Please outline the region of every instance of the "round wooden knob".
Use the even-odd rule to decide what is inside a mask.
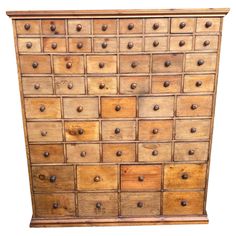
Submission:
[[[52,205],[53,209],[55,209],[59,208],[59,203],[58,202],[54,202]]]
[[[82,25],[81,24],[77,24],[76,29],[76,31],[80,32],[82,29]]]
[[[100,83],[99,88],[100,89],[104,89],[105,88],[105,84],[104,83]]]
[[[119,134],[121,130],[119,129],[121,128],[116,128],[114,132],[116,133],[114,134]]]
[[[181,177],[184,181],[185,180],[188,179],[189,175],[188,177],[188,173],[183,173]]]
[[[46,150],[43,154],[43,155],[45,158],[49,157],[50,153],[47,151]]]
[[[41,111],[39,112],[44,112],[46,109],[47,108],[43,105],[41,105],[39,109]]]
[[[143,182],[144,180],[144,176],[139,176],[138,179],[138,181]]]
[[[191,133],[196,133],[197,129],[196,131],[196,128],[192,127],[190,130]]]
[[[77,108],[77,112],[79,112],[79,113],[83,111],[83,106],[78,106]]]
[[[35,83],[37,84],[34,84],[34,89],[38,90],[40,88],[40,84],[39,83]]]
[[[198,107],[198,105],[196,104],[192,104],[191,107],[192,110],[196,110]]]
[[[144,204],[142,203],[144,202],[138,202],[137,205],[137,207],[142,208]]]
[[[134,90],[135,89],[137,88],[137,84],[136,83],[132,83],[130,87],[130,88]]]
[[[164,81],[163,86],[165,87],[169,87],[170,83],[169,81]]]
[[[117,151],[116,154],[116,156],[122,156],[122,151]]]
[[[50,29],[53,33],[56,29],[56,25],[55,24],[51,24],[50,27]]]
[[[153,156],[157,156],[158,155],[158,151],[157,150],[153,150],[152,153]]]
[[[154,105],[153,110],[156,111],[160,109],[159,105],[155,104],[157,105]]]
[[[152,27],[154,29],[152,30],[157,30],[159,28],[159,24],[158,23],[154,23]]]
[[[69,82],[67,86],[68,89],[72,89],[73,87],[73,83],[71,82]]]
[[[138,65],[138,63],[136,62],[132,62],[131,65],[132,68],[136,68]]]
[[[106,31],[108,29],[108,25],[104,24],[102,26],[102,31]]]
[[[71,62],[67,62],[66,64],[66,68],[69,69],[72,67],[72,63]]]
[[[41,136],[46,136],[47,135],[47,131],[43,131],[45,130],[41,131]]]
[[[78,134],[81,135],[84,133],[84,130],[81,128],[78,129]]]
[[[129,23],[131,24],[128,24],[128,30],[132,30],[134,28],[134,24],[133,23]]]
[[[51,183],[54,183],[56,180],[57,179],[56,176],[53,175],[52,177],[51,175],[49,179]]]
[[[58,43],[54,42],[51,44],[51,48],[55,50],[57,48],[57,44]]]
[[[200,59],[197,61],[197,65],[200,66],[204,64],[204,60]]]
[[[100,62],[99,64],[99,68],[102,68],[100,69],[104,68],[105,64],[106,63]]]
[[[209,40],[205,40],[203,43],[204,48],[205,47],[210,45],[210,41]]]
[[[107,42],[103,42],[101,45],[103,49],[107,48],[108,45]]]
[[[115,107],[115,111],[120,111],[121,110],[121,106],[120,105],[116,105]]]
[[[95,176],[94,178],[94,182],[100,182],[101,180],[100,176]]]
[[[32,66],[35,70],[38,66],[39,65],[38,62],[34,62],[33,61]]]
[[[186,24],[185,22],[181,22],[179,25],[180,30],[181,29],[185,28]]]
[[[166,66],[164,67],[168,67],[171,66],[171,61],[165,61],[164,65]]]
[[[187,206],[187,201],[186,200],[182,200],[180,204],[182,205],[180,206],[184,206],[182,207]]]
[[[25,30],[27,30],[28,31],[31,27],[32,26],[28,23],[27,22],[24,26]]]
[[[79,49],[83,48],[83,43],[82,42],[78,42],[77,45],[78,50]]]
[[[157,47],[159,44],[160,43],[156,40],[154,41],[153,42],[153,47]]]
[[[152,132],[154,133],[152,134],[157,134],[158,133],[158,129],[156,128],[154,128]]]
[[[99,209],[103,208],[102,207],[102,203],[98,202],[96,204],[96,208]]]
[[[81,157],[85,157],[86,156],[86,152],[84,151],[83,150],[80,154]]]
[[[190,155],[194,155],[195,151],[191,149],[191,150],[188,151],[189,156]]]
[[[181,47],[185,45],[185,41],[183,40],[182,39],[179,43],[180,48]]]
[[[27,42],[26,44],[26,48],[30,49],[32,46],[32,42]]]
[[[196,87],[200,87],[202,85],[202,81],[197,81],[195,84]]]
[[[205,24],[205,27],[208,28],[212,26],[212,22],[211,21],[207,21]]]
[[[134,45],[133,42],[128,42],[127,47],[128,49],[132,49]]]

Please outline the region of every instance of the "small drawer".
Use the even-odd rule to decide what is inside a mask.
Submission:
[[[181,75],[159,75],[157,76],[152,76],[151,84],[152,88],[152,93],[177,93],[181,91],[182,77]]]
[[[195,25],[196,19],[194,18],[181,18],[177,17],[179,18],[172,18],[171,21],[171,33],[193,33],[195,30]]]
[[[20,35],[39,35],[40,33],[40,21],[38,20],[16,20],[16,33]]]
[[[126,216],[133,217],[138,216],[142,217],[147,216],[156,216],[160,215],[160,193],[158,192],[148,192],[150,193],[145,192],[137,193],[132,193],[124,192],[122,193],[121,194],[121,216]]]
[[[205,188],[206,165],[207,164],[165,164],[164,171],[164,189],[200,189]]]
[[[197,18],[197,23],[196,32],[216,32],[220,31],[221,19],[219,18]]]
[[[49,95],[53,94],[52,79],[51,77],[37,77],[33,76],[35,77],[22,77],[22,81],[23,91],[24,95],[34,95],[47,94]]]
[[[139,97],[139,117],[172,117],[174,112],[174,97],[172,96],[166,96],[164,97]]]
[[[207,74],[203,75],[185,75],[184,78],[184,92],[212,92],[214,91],[215,77],[213,74]]]
[[[204,161],[208,159],[209,143],[207,142],[177,142],[175,143],[174,154],[174,160],[177,161]]]
[[[51,73],[51,67],[50,56],[48,55],[20,55],[20,59],[21,73],[30,74],[37,74],[43,73],[47,74]]]
[[[116,165],[86,165],[82,166],[77,166],[77,189],[80,190],[95,190],[93,191],[100,190],[113,190],[117,189],[117,185],[118,181],[117,177],[118,169]]]
[[[36,214],[35,212],[36,217],[71,217],[75,216],[75,195],[72,193],[60,193],[42,194],[36,193],[35,195],[34,193],[35,208]]]
[[[153,54],[152,68],[152,72],[156,73],[163,72],[175,72],[173,73],[182,72],[183,70],[183,54],[158,54],[154,55]]]
[[[131,118],[136,117],[136,97],[102,97],[101,100],[101,114],[102,118]]]
[[[68,33],[71,35],[87,35],[91,34],[91,22],[90,20],[82,19],[71,19],[69,20],[68,21]]]
[[[87,73],[102,73],[116,73],[117,71],[117,60],[116,56],[112,55],[103,55],[101,56],[87,56]]]
[[[63,98],[64,116],[64,118],[98,118],[98,98],[94,97],[89,97],[91,98]]]
[[[65,33],[65,24],[64,20],[55,20],[51,19],[49,20],[42,20],[42,34],[47,35],[64,35]]]
[[[153,52],[166,51],[167,49],[167,37],[145,37],[145,51],[148,52]]]
[[[217,54],[215,53],[197,53],[195,54],[186,54],[185,67],[185,71],[199,72],[206,71],[214,71],[216,70],[217,58]]]
[[[32,166],[32,171],[33,189],[34,191],[38,191],[42,192],[44,191],[48,192],[63,191],[73,191],[74,189],[74,173],[73,166]]]
[[[46,37],[48,38],[43,38],[43,44],[44,52],[52,52],[50,53],[57,52],[66,52],[66,39],[64,38],[52,38]]]
[[[176,192],[164,192],[163,195],[163,215],[201,215],[203,214],[204,204],[204,193],[203,191],[193,192],[178,192],[174,191]]]
[[[100,160],[99,148],[99,144],[66,144],[67,158],[67,162],[70,163],[74,163],[99,162]]]
[[[41,52],[41,49],[40,38],[18,38],[18,51],[21,53],[28,53],[28,52],[30,53],[35,52],[33,53]]]
[[[115,77],[89,77],[87,78],[88,82],[88,94],[95,94],[97,95],[102,94],[100,95],[109,94],[117,94],[117,78]]]
[[[78,74],[84,73],[84,63],[83,56],[74,56],[70,55],[66,56],[62,55],[64,56],[53,56],[54,66],[54,70],[55,74]]]
[[[151,190],[155,191],[156,190],[160,190],[161,186],[161,165],[122,165],[121,168],[121,190],[124,191],[140,191]]]
[[[164,19],[166,18],[149,18],[151,19],[146,19],[145,22],[145,33],[150,34],[166,33],[168,32],[168,28],[169,20],[168,18]]]
[[[145,141],[145,140],[149,141],[170,140],[172,140],[172,134],[173,124],[172,120],[152,120],[148,121],[144,120],[140,120],[142,121],[139,121],[139,140]]]
[[[211,116],[212,112],[212,96],[210,95],[206,96],[178,96],[177,99],[177,116]]]
[[[55,86],[56,94],[63,95],[69,94],[67,95],[76,94],[74,95],[81,94],[85,94],[85,90],[84,79],[83,77],[76,77],[72,76],[74,77],[55,77]]]
[[[170,37],[170,50],[177,51],[187,51],[192,50],[193,37],[191,36],[173,36],[175,37]]]
[[[99,122],[97,121],[82,121],[78,122],[65,122],[65,133],[66,141],[95,141],[99,140]]]
[[[135,140],[135,121],[102,121],[102,140]]]
[[[209,139],[210,133],[211,128],[210,127],[211,120],[209,119],[200,119],[198,120],[176,120],[176,134],[175,138],[179,140],[180,139],[184,139],[193,140],[198,139],[196,140],[203,139]]]
[[[116,35],[117,33],[117,26],[116,19],[97,19],[93,20],[93,33],[96,35]]]
[[[120,73],[148,73],[149,71],[149,66],[150,60],[149,55],[120,55]]]
[[[141,52],[142,50],[143,39],[141,37],[139,38],[120,38],[120,52]]]
[[[123,162],[134,162],[135,160],[135,144],[133,143],[129,143],[121,144],[118,143],[114,144],[103,144],[103,162],[114,162],[118,163]]]
[[[107,38],[94,38],[94,42],[93,47],[94,52],[116,52],[117,50],[117,39],[115,38],[105,37]]]
[[[47,118],[50,119],[57,118],[61,118],[61,113],[60,98],[25,98],[24,100],[25,104],[25,108],[26,116],[27,119],[35,119],[35,118],[39,119],[43,119]]]
[[[91,52],[91,38],[69,38],[69,52],[79,52],[77,53]]]
[[[61,141],[63,140],[62,135],[62,126],[61,122],[27,122],[28,138],[29,142],[46,141]]]
[[[207,35],[203,35],[205,36],[196,36],[195,43],[195,50],[217,50],[218,48],[218,36],[212,35],[213,36]]]
[[[119,29],[119,33],[122,34],[142,34],[143,30],[143,24],[142,19],[120,19],[119,25],[120,25]]]
[[[116,193],[112,193],[108,192],[106,193],[79,193],[78,196],[78,216],[81,217],[97,217],[95,218],[104,217],[117,217],[118,215],[118,194]]]
[[[63,145],[59,144],[44,144],[40,145],[34,144],[30,144],[29,147],[30,159],[32,164],[45,163],[63,163],[64,161],[64,154]]]
[[[145,76],[130,76],[128,77],[120,77],[120,94],[145,94],[149,93],[149,77]]]
[[[171,161],[171,143],[139,143],[138,146],[138,158],[139,162],[160,162]]]

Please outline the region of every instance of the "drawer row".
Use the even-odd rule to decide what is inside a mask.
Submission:
[[[63,193],[39,194],[41,193],[34,194],[35,208],[35,217],[78,217],[82,218],[91,217],[101,218],[110,217],[137,217],[167,215],[199,215],[204,214],[204,191],[189,191],[187,192],[166,192],[162,193],[158,192],[131,192],[113,193],[109,192],[101,193]],[[161,204],[163,207],[162,214],[161,213]],[[77,199],[77,206],[75,203]]]
[[[22,77],[23,91],[24,95],[50,95],[54,94],[61,95],[78,95],[82,94],[97,95],[127,94],[169,93],[192,92],[214,92],[215,74],[195,75],[190,75],[186,74],[183,78],[183,86],[182,83],[182,75],[152,75],[152,77],[146,76],[135,76],[105,77],[87,77],[86,79],[83,77],[54,77],[54,81],[51,76],[45,77],[39,77],[35,76],[31,77]]]
[[[97,143],[75,144],[66,144],[64,149],[64,144],[29,144],[29,153],[31,164],[52,163],[89,163],[91,162],[96,163],[100,162],[109,163],[137,162],[168,162],[172,161],[172,152],[173,154],[173,161],[177,162],[180,161],[204,161],[208,160],[209,142],[177,142],[173,143],[169,142],[162,143],[155,142],[151,143],[105,143],[101,144]]]
[[[31,20],[16,20],[16,33],[19,35],[66,35],[64,34],[73,35],[88,35],[92,34],[97,35],[106,35],[129,34],[140,34],[144,33],[148,34],[169,33],[167,32],[176,33],[191,33],[195,32],[199,33],[206,32],[220,32],[220,17],[217,18],[149,18],[139,19],[135,18],[121,19],[96,19],[92,20],[88,19],[69,19],[65,21],[64,19],[53,19]]]
[[[130,54],[122,55],[89,55],[85,56],[81,55],[52,55],[54,56],[40,54],[36,55],[28,54],[20,55],[20,63],[21,73],[26,74],[48,74],[52,73],[59,74],[81,74],[85,73],[92,74],[101,74],[130,73],[170,73],[168,72],[179,73],[184,71],[189,72],[214,72],[217,64],[217,53],[189,53],[185,54],[181,53],[174,54],[170,53],[165,54],[138,54],[128,55]]]
[[[194,50],[198,51],[205,50],[218,50],[218,35],[200,35],[195,37],[191,36],[174,36],[168,37],[169,36],[143,37],[128,37],[114,38],[110,37],[82,38],[74,37],[68,38],[62,37],[58,38],[47,37],[42,39],[40,38],[18,38],[18,51],[21,53],[38,53],[42,52],[49,53],[63,53],[67,52],[74,53],[89,53],[93,52],[97,53],[116,52],[151,52],[168,51],[166,50],[175,51],[189,51]]]
[[[69,121],[61,122],[57,121],[53,122],[47,122],[41,121],[33,122],[27,122],[28,138],[28,142],[61,141],[73,141],[77,142],[92,141],[135,141],[133,140],[142,141],[166,141],[174,139],[179,140],[193,140],[209,139],[211,132],[211,119],[179,119],[177,120],[169,119],[163,120],[128,120],[122,121],[118,120],[100,121]]]

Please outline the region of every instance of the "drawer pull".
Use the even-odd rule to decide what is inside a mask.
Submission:
[[[77,112],[82,112],[83,110],[83,106],[78,106],[77,108]]]
[[[34,62],[33,61],[32,66],[35,70],[38,66],[39,65],[38,62]]]
[[[158,23],[154,23],[152,28],[154,29],[152,30],[157,30],[159,28],[159,24]]]
[[[99,209],[103,208],[102,207],[102,203],[98,202],[96,204],[96,208]]]
[[[154,105],[153,110],[156,111],[160,109],[159,105],[155,104],[157,105]]]
[[[31,27],[32,26],[28,23],[27,22],[24,26],[25,30],[27,30],[28,31]]]
[[[54,41],[51,45],[52,50],[53,49],[56,49],[57,47],[57,43],[55,42]]]
[[[189,156],[190,155],[194,155],[195,151],[191,149],[191,150],[188,151]]]
[[[45,137],[47,135],[47,131],[43,131],[45,130],[41,131],[41,136]]]
[[[181,22],[179,25],[180,30],[181,29],[185,28],[186,24],[185,22]]]
[[[72,89],[73,87],[73,83],[69,82],[67,86],[68,89]]]
[[[179,43],[180,48],[181,47],[185,45],[185,41],[183,40],[182,39]]]
[[[55,202],[52,204],[53,209],[55,209],[59,208],[59,203]]]
[[[34,89],[38,90],[40,88],[40,84],[38,83],[37,82],[34,86]]]
[[[116,154],[116,156],[122,156],[122,151],[117,151]]]
[[[85,157],[86,156],[86,152],[84,151],[83,150],[80,154],[81,157]]]
[[[202,81],[197,81],[195,84],[196,87],[200,87],[202,85]]]
[[[79,33],[82,29],[82,25],[81,24],[77,24],[76,29]]]
[[[116,111],[120,111],[121,110],[121,106],[120,105],[116,105],[115,108]]]
[[[138,202],[137,205],[137,207],[142,208],[144,204],[142,203],[144,202]]]
[[[138,65],[138,63],[136,62],[132,62],[131,65],[132,68],[136,68]]]
[[[27,42],[26,44],[26,48],[30,49],[32,46],[32,42]]]
[[[144,176],[139,176],[138,179],[138,181],[143,182],[144,180]]]
[[[105,88],[105,84],[104,83],[100,83],[99,85],[99,89],[104,89]]]
[[[133,23],[129,23],[131,24],[128,24],[128,30],[132,30],[134,28],[134,24]]]
[[[100,69],[104,68],[105,64],[106,63],[100,62],[99,64],[99,68],[102,68]]]
[[[183,206],[187,206],[187,201],[186,200],[183,200],[180,202],[181,206],[185,207]]]
[[[206,29],[207,28],[210,28],[212,26],[212,22],[211,21],[207,21],[205,24]]]
[[[45,178],[45,175],[41,174],[38,176],[40,180],[45,180],[46,176]]]
[[[67,62],[66,64],[66,68],[69,69],[72,67],[72,63],[71,62]]]
[[[197,129],[193,127],[190,129],[191,134],[192,133],[196,133]]]
[[[192,104],[191,107],[192,110],[196,110],[198,107],[198,105],[196,104]]]
[[[119,134],[121,130],[119,129],[121,128],[116,128],[114,132],[116,133],[114,134]]]
[[[41,105],[39,109],[41,111],[39,112],[44,112],[46,109],[47,108],[43,105]]]
[[[56,180],[57,179],[56,176],[52,175],[54,176],[50,176],[50,179],[49,179],[51,183],[54,183]]]
[[[43,155],[45,158],[49,157],[50,153],[47,151],[46,150],[43,154]]]
[[[103,42],[101,45],[103,49],[107,48],[108,45],[107,42]]]
[[[94,182],[100,182],[101,181],[101,177],[99,176],[95,176],[94,178]]]
[[[153,42],[153,47],[157,47],[159,44],[160,43],[156,40],[154,41]]]
[[[78,50],[79,49],[83,48],[83,43],[82,42],[78,42],[77,45]]]
[[[199,59],[197,63],[198,65],[199,66],[200,66],[204,64],[204,60],[200,59]]]
[[[165,87],[169,87],[170,83],[169,81],[164,81],[163,86]]]
[[[53,33],[56,29],[56,25],[55,24],[51,24],[50,27],[50,29]]]
[[[164,65],[166,66],[164,67],[168,67],[171,66],[171,61],[165,61]]]
[[[156,128],[154,128],[152,132],[153,134],[157,134],[158,133],[158,129]]]
[[[128,49],[132,49],[134,45],[133,42],[128,42],[127,47]]]
[[[85,132],[84,131],[81,127],[79,130],[78,128],[78,134],[81,135]]]
[[[104,24],[103,24],[101,28],[102,28],[102,31],[106,31],[108,29],[108,25]]]
[[[130,87],[132,88],[130,89],[134,89],[133,90],[137,88],[137,84],[136,83],[132,83]]]
[[[203,44],[204,48],[205,47],[210,45],[210,41],[209,40],[205,40]]]
[[[181,177],[184,181],[185,180],[188,179],[189,175],[188,177],[188,173],[183,173]]]
[[[153,150],[152,153],[153,156],[157,156],[158,155],[158,151],[157,150]]]

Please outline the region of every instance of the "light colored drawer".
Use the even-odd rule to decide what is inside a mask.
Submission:
[[[117,40],[116,38],[106,37],[104,38],[94,38],[93,47],[94,52],[116,52],[117,50]]]
[[[64,116],[64,118],[98,118],[98,98],[96,97],[90,97],[88,98],[63,98]]]
[[[195,44],[195,50],[217,50],[218,48],[218,36],[213,35],[209,36],[211,35],[204,35],[202,36],[198,35],[197,37],[196,35]]]
[[[21,53],[28,53],[28,52],[30,53],[41,52],[41,49],[40,38],[18,38],[18,51]]]
[[[170,37],[170,50],[177,51],[187,51],[192,50],[193,37],[191,36],[172,36],[174,37]]]
[[[167,18],[152,18],[148,19],[145,19],[145,33],[151,34],[166,33],[168,32],[168,27],[169,29],[168,23],[169,25],[169,19]]]
[[[195,30],[195,25],[196,19],[194,18],[181,18],[177,17],[179,18],[172,18],[171,21],[171,33],[193,33]]]
[[[143,41],[142,37],[138,38],[138,37],[133,38],[129,37],[131,38],[120,38],[120,52],[140,52],[142,51],[142,47]]]
[[[91,52],[91,46],[92,48],[91,38],[76,38],[72,37],[74,38],[69,38],[69,52],[75,52],[79,53],[82,52],[80,53],[87,52]]]
[[[51,19],[49,20],[43,20],[41,21],[42,29],[42,34],[47,35],[64,35],[65,33],[65,21],[63,20],[55,20]]]
[[[68,33],[71,35],[87,35],[91,34],[91,22],[90,20],[82,19],[71,19],[69,20],[68,21]]]
[[[43,38],[43,46],[44,52],[52,52],[50,53],[57,52],[66,52],[66,39],[64,38],[52,38],[46,37],[48,38]]]
[[[36,35],[40,34],[40,21],[38,20],[16,20],[16,30],[17,34],[22,35]]]
[[[93,33],[96,35],[116,35],[117,33],[117,26],[116,19],[97,19],[93,20]]]
[[[163,37],[157,36],[159,37],[145,37],[145,51],[148,52],[153,52],[166,51],[167,49],[167,37]]]
[[[122,34],[141,34],[143,31],[143,26],[142,19],[120,19],[119,25],[120,25],[119,29],[119,33]]]
[[[197,18],[197,24],[196,31],[199,32],[218,32],[220,29],[221,21],[220,23],[221,19],[219,18]]]

